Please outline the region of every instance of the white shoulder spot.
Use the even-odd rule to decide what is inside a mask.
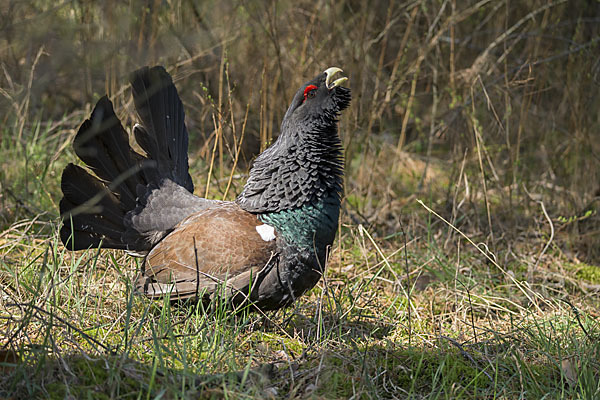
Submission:
[[[275,239],[275,232],[274,227],[271,226],[266,224],[262,224],[264,225],[260,225],[256,226],[256,230],[261,237],[264,241],[271,241]]]

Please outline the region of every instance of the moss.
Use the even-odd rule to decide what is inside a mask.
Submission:
[[[100,400],[109,399],[112,397],[104,393],[103,393],[96,388],[83,385],[68,385],[65,383],[60,383],[56,382],[48,385],[46,387],[49,399],[63,399],[67,398],[88,399],[98,399]]]
[[[47,385],[46,384],[46,389],[48,396],[48,398],[53,400],[56,399],[63,399],[67,398],[68,390],[67,392],[66,385],[63,383],[52,383]]]
[[[106,368],[106,364],[99,360],[87,360],[82,358],[74,359],[73,366],[73,371],[79,379],[83,379],[84,382],[91,381],[90,383],[97,383],[106,381],[109,377],[109,372]]]
[[[353,394],[353,377],[350,376],[342,371],[335,371],[334,369],[328,377],[326,384],[322,385],[319,389],[318,393],[327,397],[338,398],[350,398]]]
[[[417,392],[434,392],[446,390],[453,387],[460,388],[465,388],[467,393],[479,388],[488,387],[491,383],[485,374],[471,362],[467,360],[457,351],[453,349],[439,351],[407,350],[400,355],[402,368],[395,367],[398,372],[397,381],[406,389],[412,388]],[[395,360],[394,364],[399,363]]]
[[[463,390],[468,395],[476,395],[479,391],[490,387],[493,383],[483,371],[485,367],[485,362],[475,364],[461,355],[459,351],[453,348],[435,350],[431,349],[415,348],[399,350],[392,350],[382,347],[370,347],[365,351],[359,347],[353,352],[329,355],[323,362],[328,368],[322,368],[325,372],[322,377],[322,383],[318,390],[319,395],[329,398],[346,398],[355,394],[357,388],[382,387],[384,381],[393,382],[395,386],[400,387],[410,393],[443,393],[449,396],[455,395]],[[473,359],[477,360],[477,354],[470,353]]]
[[[289,352],[294,355],[300,355],[304,349],[304,346],[297,340],[287,337],[283,338],[277,335],[267,332],[253,332],[253,341],[257,344],[262,344],[266,350],[273,352],[281,350]]]
[[[594,284],[600,284],[600,267],[584,264],[580,264],[580,269],[575,273],[578,278],[586,280]]]
[[[328,366],[323,375],[322,383],[318,389],[317,393],[328,398],[348,398],[353,395],[354,381],[356,381],[357,377],[353,376],[354,368],[347,369],[353,365],[341,357],[332,354],[324,360],[324,364]]]
[[[62,378],[48,384],[44,386],[44,394],[38,392],[39,397],[46,397],[53,399],[73,398],[82,399],[109,399],[116,395],[120,398],[128,398],[128,396],[135,398],[147,379],[135,379],[127,374],[126,368],[115,366],[119,359],[96,360],[79,357],[72,357],[68,362],[71,373]]]
[[[576,278],[584,280],[593,284],[600,284],[600,266],[591,265],[584,263],[564,263],[563,266],[566,270],[570,271],[574,271]]]

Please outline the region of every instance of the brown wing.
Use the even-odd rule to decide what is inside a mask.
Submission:
[[[210,209],[201,211],[185,219],[169,234],[150,251],[145,259],[143,271],[137,283],[138,290],[152,298],[161,297],[170,292],[172,299],[183,299],[193,297],[205,291],[205,295],[211,295],[221,283],[226,282],[228,288],[235,292],[246,288],[253,277],[257,275],[275,255],[276,241],[273,235],[260,235],[256,228],[264,224],[254,215],[243,210],[234,203],[226,203]]]

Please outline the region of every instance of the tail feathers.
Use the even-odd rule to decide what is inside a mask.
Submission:
[[[60,203],[60,210],[63,217],[63,225],[60,232],[62,242],[71,250],[77,250],[100,246],[102,242],[106,247],[121,248],[127,248],[121,239],[124,229],[123,219],[124,212],[118,199],[101,181],[80,167],[70,164],[63,170],[61,186],[64,196]]]
[[[86,214],[88,215],[78,217],[69,215],[70,220],[64,220],[64,224],[60,231],[60,237],[65,247],[71,250],[82,250],[99,247],[128,250],[129,246],[121,241],[120,236],[122,231],[109,224],[108,225],[101,215],[93,214]],[[61,207],[67,202],[61,200]]]
[[[146,153],[149,158],[157,162],[157,168],[163,178],[167,178],[193,193],[193,184],[188,171],[188,135],[184,121],[185,117],[182,103],[170,76],[163,67],[157,66],[152,68],[145,67],[134,72],[131,77],[131,83],[135,106],[141,121],[141,126],[137,125],[134,129],[136,140]]]
[[[126,249],[139,252],[147,250],[193,210],[210,205],[210,203],[198,200],[191,201],[193,186],[188,170],[188,138],[184,120],[183,106],[170,76],[162,67],[145,67],[133,73],[131,83],[135,106],[142,123],[134,127],[134,133],[137,141],[146,154],[142,155],[134,151],[129,144],[129,137],[115,113],[111,101],[105,96],[98,101],[90,118],[81,125],[73,144],[76,154],[89,168],[93,174],[70,163],[64,170],[61,185],[64,196],[60,203],[63,225],[60,238],[69,249],[76,250],[102,245],[109,248]],[[172,204],[176,212],[168,212],[159,205]]]
[[[132,150],[129,144],[128,136],[114,112],[112,104],[105,95],[97,103],[90,118],[82,124],[74,140],[73,147],[79,158],[101,179],[109,183],[111,190],[119,194],[119,199],[127,209],[135,208],[136,198],[136,186],[141,183],[145,185],[153,176],[150,163],[144,163],[144,158]],[[146,167],[146,173],[142,172],[142,167]]]

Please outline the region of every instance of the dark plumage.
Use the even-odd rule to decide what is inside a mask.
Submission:
[[[131,79],[134,101],[141,123],[133,128],[135,139],[146,155],[135,152],[129,145],[129,139],[106,96],[99,100],[90,118],[83,123],[74,140],[75,152],[96,176],[70,163],[63,172],[61,186],[64,196],[60,203],[62,219],[61,240],[71,251],[101,246],[145,255],[144,265],[137,282],[137,290],[153,299],[169,294],[172,299],[201,298],[208,301],[216,294],[223,294],[236,307],[248,301],[264,310],[284,307],[316,284],[322,275],[328,249],[336,236],[343,172],[342,146],[337,130],[337,117],[350,104],[350,90],[340,86],[347,78],[332,79],[341,69],[331,68],[303,85],[298,91],[284,117],[278,140],[255,160],[247,184],[235,202],[208,200],[193,195],[193,184],[188,171],[188,139],[182,104],[169,74],[161,67],[145,68],[135,71]]]

